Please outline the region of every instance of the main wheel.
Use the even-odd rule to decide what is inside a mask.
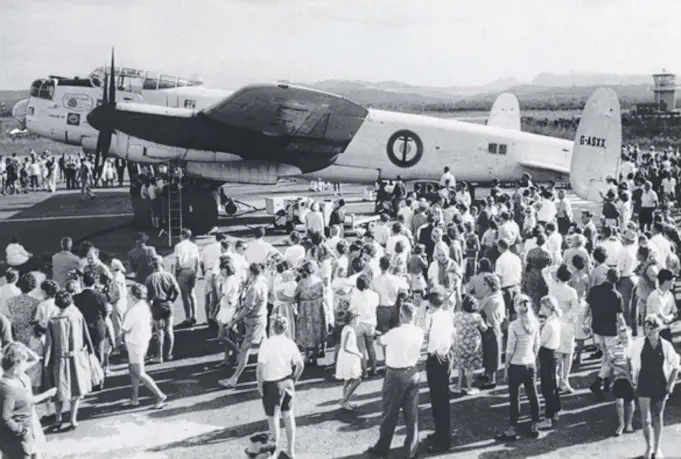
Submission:
[[[183,189],[184,212],[185,216],[184,221],[184,225],[190,229],[194,235],[206,234],[216,226],[218,221],[218,210],[220,203],[220,197],[217,188],[208,188],[189,185]]]

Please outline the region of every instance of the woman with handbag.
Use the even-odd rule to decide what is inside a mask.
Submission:
[[[92,391],[93,383],[91,375],[91,360],[97,361],[94,357],[94,349],[82,313],[75,307],[71,293],[67,291],[60,291],[55,298],[55,304],[60,311],[57,315],[51,318],[47,324],[44,360],[45,389],[56,388],[55,402],[56,416],[55,423],[50,427],[50,431],[61,431],[62,417],[62,410],[64,402],[69,401],[71,405],[71,414],[69,430],[74,430],[78,427],[77,416],[80,402],[83,397]],[[68,291],[69,284],[76,281],[69,281],[66,286]]]

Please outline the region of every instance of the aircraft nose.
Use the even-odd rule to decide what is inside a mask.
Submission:
[[[27,125],[26,124],[27,108],[29,103],[29,99],[25,99],[20,101],[15,104],[12,110],[12,116],[23,126]]]

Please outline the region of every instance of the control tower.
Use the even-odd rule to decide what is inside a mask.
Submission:
[[[654,87],[654,99],[657,109],[661,112],[669,112],[674,111],[676,100],[676,78],[675,74],[666,72],[663,68],[661,73],[654,74],[653,76],[655,84]]]

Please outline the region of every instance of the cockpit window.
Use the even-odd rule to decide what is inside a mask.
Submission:
[[[55,85],[53,80],[37,80],[31,85],[30,96],[49,100],[53,99]]]

